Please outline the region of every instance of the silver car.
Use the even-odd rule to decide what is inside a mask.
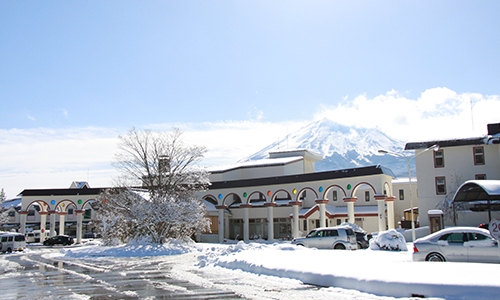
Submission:
[[[298,238],[292,240],[292,244],[313,248],[323,249],[354,250],[358,248],[355,234],[351,227],[345,226],[338,226],[336,227],[325,227],[317,228],[308,233],[306,237]]]
[[[469,262],[496,263],[500,263],[500,254],[497,241],[493,239],[488,230],[472,227],[455,227],[444,229],[422,238],[417,239],[414,243],[413,261],[436,261]]]

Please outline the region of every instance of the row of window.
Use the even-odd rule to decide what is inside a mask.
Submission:
[[[445,176],[437,176],[439,177],[435,177],[435,181],[436,195],[446,195],[447,192],[446,187],[446,180]],[[486,178],[486,174],[476,174],[475,177],[476,180],[485,180]]]
[[[473,147],[473,157],[474,165],[484,165],[485,163],[484,147],[482,146],[475,146],[477,147]],[[445,166],[444,157],[444,151],[445,150],[441,149],[439,150],[434,152],[434,164],[435,168],[441,168]]]

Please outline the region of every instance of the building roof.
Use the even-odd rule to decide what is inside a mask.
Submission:
[[[292,175],[268,177],[228,181],[218,181],[212,183],[209,189],[221,189],[245,187],[284,184],[302,182],[318,181],[325,180],[374,175],[385,174],[394,177],[392,171],[379,165],[372,166],[338,170],[321,172],[308,173]]]
[[[472,145],[496,144],[500,144],[500,123],[496,123],[492,124],[487,124],[488,134],[482,137],[477,137],[457,139],[442,140],[438,140],[419,142],[410,142],[405,145],[405,150],[410,150],[425,149],[437,144],[440,148],[447,147],[465,146]]]
[[[475,138],[454,139],[450,140],[437,140],[422,142],[414,142],[406,143],[404,150],[412,150],[425,149],[437,144],[440,148],[449,147],[463,146],[474,145],[483,145],[487,143],[487,137],[477,137]]]
[[[104,188],[84,188],[80,189],[71,188],[67,189],[26,189],[22,191],[20,195],[24,196],[66,196],[87,195],[96,195],[101,193]]]
[[[232,171],[238,169],[252,168],[256,168],[274,166],[284,166],[284,165],[303,160],[303,156],[293,156],[291,157],[287,157],[268,159],[264,159],[244,162],[228,165],[208,168],[208,172],[215,174],[227,172]]]

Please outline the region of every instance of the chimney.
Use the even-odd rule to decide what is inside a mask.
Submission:
[[[488,135],[494,135],[500,133],[500,123],[496,123],[492,124],[488,124],[487,127],[488,131]]]

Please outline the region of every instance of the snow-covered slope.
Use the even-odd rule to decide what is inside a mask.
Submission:
[[[404,142],[391,138],[377,129],[357,127],[350,127],[342,125],[328,119],[323,119],[311,123],[281,140],[271,144],[240,162],[268,158],[268,152],[296,149],[307,149],[316,151],[324,156],[324,160],[315,164],[317,171],[331,170],[373,165],[379,164],[390,169],[399,177],[407,177],[407,165],[406,160],[389,155],[382,155],[377,152],[381,149],[400,153],[404,147]]]

